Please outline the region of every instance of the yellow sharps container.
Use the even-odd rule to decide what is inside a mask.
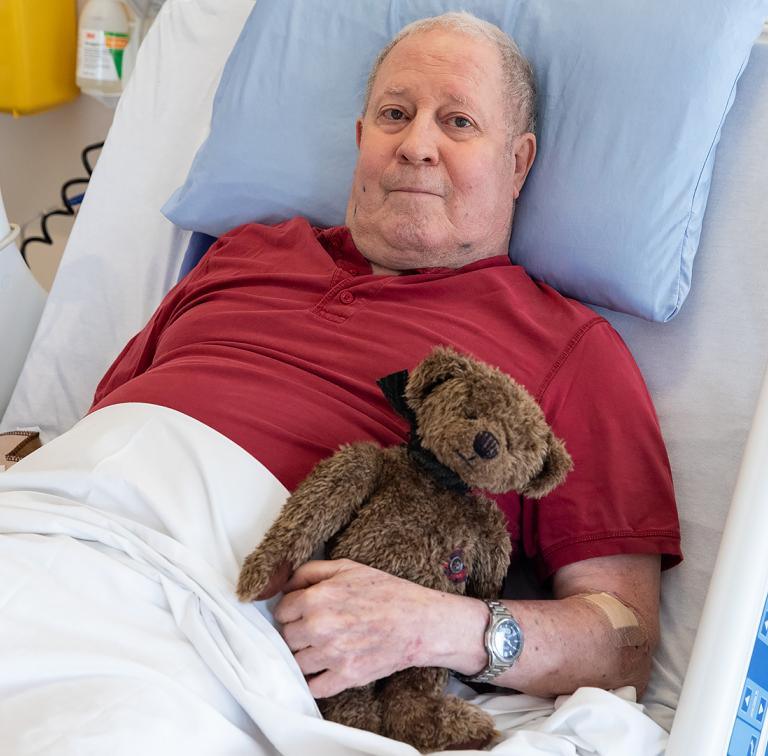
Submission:
[[[10,112],[17,116],[41,111],[74,99],[79,93],[75,80],[77,31],[77,11],[76,0],[0,0],[0,111]]]

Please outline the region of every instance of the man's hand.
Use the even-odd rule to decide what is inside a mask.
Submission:
[[[346,559],[308,563],[297,569],[274,613],[315,698],[327,697],[351,687],[360,686],[411,666],[445,667],[469,675],[476,674],[488,663],[483,638],[489,615],[486,605],[478,599],[435,591]],[[595,558],[562,568],[554,577],[555,600],[504,602],[524,629],[525,643],[520,660],[493,683],[533,695],[548,696],[570,693],[585,685],[611,689],[633,684],[641,694],[647,683],[652,654],[658,639],[659,556],[638,554]],[[633,608],[648,636],[636,647],[620,644],[605,615],[578,595],[606,591]]]
[[[282,634],[308,681],[311,692],[317,699],[331,696],[348,688],[360,686],[408,667],[429,665],[441,648],[451,646],[444,636],[461,637],[460,617],[474,617],[472,612],[457,612],[456,602],[472,602],[478,604],[473,623],[465,630],[481,634],[487,617],[487,610],[481,602],[435,591],[346,559],[309,562],[298,568],[285,588],[285,595],[275,609],[275,617],[282,625]]]

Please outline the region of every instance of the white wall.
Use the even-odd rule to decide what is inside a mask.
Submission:
[[[43,212],[61,205],[59,195],[62,184],[70,178],[88,177],[79,157],[85,145],[104,140],[112,120],[113,111],[90,97],[82,95],[75,101],[39,114],[14,118],[11,114],[0,113],[0,185],[9,220],[22,226],[26,236],[40,235],[39,221],[34,220]],[[49,231],[55,242],[53,246],[35,243],[27,247],[28,258],[33,272],[38,280],[46,289],[50,288],[62,252],[72,225],[72,218],[56,217],[49,220]],[[98,153],[91,153],[92,164],[98,159]],[[80,9],[86,0],[77,0]]]

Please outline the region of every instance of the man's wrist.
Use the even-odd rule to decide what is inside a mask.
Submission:
[[[425,643],[425,657],[423,666],[431,666],[448,668],[465,675],[473,675],[485,668],[488,662],[488,655],[485,649],[484,636],[489,621],[489,611],[487,605],[480,599],[450,594],[443,594],[442,611],[431,629],[432,642]]]

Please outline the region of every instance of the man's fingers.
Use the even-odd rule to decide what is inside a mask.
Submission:
[[[314,698],[326,698],[337,694],[351,687],[348,681],[332,671],[325,671],[313,677],[307,681],[309,689]]]
[[[413,632],[392,631],[393,622],[410,627],[410,615],[398,608],[399,580],[383,572],[348,559],[308,562],[297,569],[286,586],[283,597],[274,610],[275,619],[281,626],[282,634],[307,680],[310,691],[317,698],[325,698],[385,676],[402,667],[393,663],[393,658],[403,654],[397,642],[391,648],[391,638],[404,637],[406,647]]]
[[[295,659],[301,670],[304,675],[313,675],[320,672],[324,672],[329,666],[322,653],[313,647],[307,647],[295,653]]]
[[[295,590],[290,592],[286,592],[274,608],[273,613],[275,619],[282,625],[293,623],[302,618],[303,614],[304,598],[304,590]]]
[[[355,562],[345,559],[337,560],[318,560],[307,562],[296,570],[284,588],[286,593],[307,588],[322,581],[330,578],[355,566]]]
[[[311,645],[311,639],[305,622],[298,620],[282,625],[280,632],[286,644],[294,653]]]

